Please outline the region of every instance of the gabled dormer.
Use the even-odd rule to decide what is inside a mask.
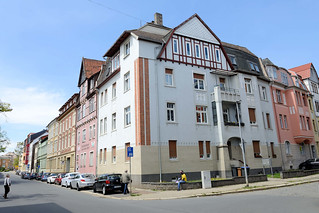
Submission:
[[[214,33],[198,15],[194,13],[194,15],[176,27],[169,33],[163,38],[164,45],[158,56],[158,59],[168,61],[194,66],[202,67],[210,69],[216,69],[229,71],[233,68],[231,63],[225,52],[220,40]]]

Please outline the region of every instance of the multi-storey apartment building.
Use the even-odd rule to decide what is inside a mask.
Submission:
[[[289,69],[292,71],[296,73],[302,77],[303,81],[308,89],[311,95],[311,102],[309,102],[309,106],[312,113],[312,120],[314,129],[314,133],[315,137],[317,154],[313,157],[319,156],[319,126],[319,82],[318,75],[313,64],[310,63]]]
[[[97,110],[96,103],[97,105],[96,92],[96,82],[100,71],[102,67],[102,65],[106,62],[102,61],[83,58],[82,57],[82,61],[79,78],[78,85],[80,89],[79,96],[79,100],[77,106],[76,131],[77,136],[76,163],[76,171],[84,173],[96,173],[96,159],[97,137]]]
[[[231,167],[237,168],[243,166],[242,157],[239,150],[239,122],[237,118],[238,113],[242,120],[241,125],[247,156],[247,163],[253,173],[262,172],[261,155],[268,157],[267,145],[274,147],[272,157],[279,151],[277,143],[276,133],[273,115],[269,107],[271,103],[267,101],[261,106],[258,86],[265,87],[265,92],[270,98],[270,93],[267,79],[259,75],[260,71],[248,69],[247,73],[243,72],[236,72],[220,40],[198,15],[194,15],[173,29],[163,26],[161,14],[155,14],[155,21],[135,30],[124,31],[115,43],[109,49],[104,56],[108,58],[98,81],[99,102],[98,161],[98,173],[111,172],[122,172],[129,168],[127,153],[127,147],[134,147],[134,155],[131,159],[132,165],[132,177],[136,183],[147,181],[170,180],[182,169],[187,172],[189,178],[199,179],[201,170],[210,170],[212,175],[227,177],[235,175]],[[254,68],[260,70],[258,58],[254,56],[252,60]],[[262,111],[265,118],[269,117],[269,128],[264,128],[263,124]],[[238,47],[229,46],[229,51],[237,51]],[[276,136],[265,136],[268,131]],[[250,78],[251,82],[246,82],[245,78]],[[235,109],[238,103],[239,112]],[[277,161],[276,166],[280,167]]]
[[[308,96],[308,91],[300,76],[283,68],[276,66],[268,59],[263,60],[268,75],[272,81],[271,90],[272,98],[274,105],[274,111],[276,118],[276,124],[278,136],[278,140],[281,145],[281,152],[283,163],[283,168],[288,169],[296,169],[301,162],[312,157],[312,150],[315,143],[310,111],[309,110],[307,94]]]
[[[46,173],[47,172],[57,172],[57,158],[56,160],[57,152],[58,141],[59,129],[59,123],[57,120],[57,118],[55,118],[47,125],[48,133],[47,152]]]
[[[36,172],[46,171],[47,152],[47,149],[48,135],[45,136],[44,135],[38,143],[38,146],[36,162]]]

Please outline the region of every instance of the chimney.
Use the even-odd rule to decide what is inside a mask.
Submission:
[[[163,23],[162,14],[159,13],[155,13],[154,16],[154,23],[158,25],[163,25]]]

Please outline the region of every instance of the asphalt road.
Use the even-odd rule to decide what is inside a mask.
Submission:
[[[22,213],[26,212],[35,213],[39,212],[44,213],[66,213],[70,212],[79,213],[97,213],[101,212],[116,213],[120,212],[131,213],[152,213],[169,212],[187,213],[216,212],[230,213],[234,212],[243,213],[283,213],[287,212],[292,213],[319,213],[319,188],[318,183],[305,184],[296,186],[269,190],[219,196],[183,199],[167,200],[139,201],[134,201],[111,199],[101,195],[97,195],[85,190],[80,192],[36,181],[22,180],[19,176],[11,175],[12,185],[8,200],[0,199],[0,213]],[[0,184],[3,184],[3,176],[0,175]],[[0,192],[1,194],[5,191],[1,186]]]

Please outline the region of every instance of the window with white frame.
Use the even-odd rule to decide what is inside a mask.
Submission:
[[[262,86],[260,88],[260,94],[261,100],[267,100],[267,94],[266,87]]]
[[[100,121],[100,135],[102,135],[104,130],[104,126],[102,125],[104,125],[103,120],[102,118]]]
[[[82,137],[82,142],[85,142],[86,140],[86,129],[83,129],[83,134],[82,132],[83,139]]]
[[[92,79],[94,78],[90,79],[90,86],[89,84],[90,88],[89,86],[90,90],[93,89],[94,85],[94,79]]]
[[[107,104],[108,96],[107,89],[105,89],[104,93],[104,97],[103,104]]]
[[[95,125],[94,123],[92,131],[93,135],[93,138],[95,138]]]
[[[246,93],[251,94],[252,94],[252,84],[251,79],[247,78],[244,78],[245,85],[245,89]]]
[[[290,155],[291,153],[290,146],[290,142],[289,141],[285,141],[286,155]]]
[[[204,75],[202,74],[193,73],[194,84],[194,88],[198,90],[204,90],[205,88],[205,82]]]
[[[119,53],[113,57],[112,60],[112,71],[113,71],[117,70],[120,66],[120,54]]]
[[[93,167],[93,163],[94,155],[92,150],[89,154],[89,166],[92,167]]]
[[[281,128],[283,128],[283,121],[282,114],[279,114],[279,119]]]
[[[84,118],[86,113],[85,114],[86,108],[85,103],[82,107],[82,118]]]
[[[318,93],[318,87],[316,83],[311,82],[311,86],[312,92],[316,93],[317,95]]]
[[[167,103],[167,121],[170,122],[175,122],[175,103]]]
[[[124,111],[124,116],[125,114],[124,120],[125,118],[124,122],[125,126],[129,126],[131,123],[131,111],[130,106],[129,106],[125,108]]]
[[[129,55],[130,53],[130,42],[126,42],[128,43],[124,44],[124,52],[125,56]]]
[[[78,121],[81,120],[81,108],[78,108],[77,111],[77,119]]]
[[[283,115],[284,123],[284,128],[287,129],[288,128],[288,124],[287,117],[286,115]]]
[[[207,124],[208,122],[207,117],[208,119],[207,112],[207,107],[205,106],[201,106],[197,105],[196,108],[196,122],[199,124]]]
[[[78,145],[80,142],[80,132],[78,132],[77,139]]]
[[[83,156],[83,167],[86,167],[86,153],[84,153]]]
[[[94,110],[94,100],[92,97],[89,101],[89,113],[92,113]]]
[[[200,48],[199,44],[195,44],[195,56],[198,58],[200,58]]]
[[[101,92],[100,97],[100,106],[101,108],[104,104],[104,92]]]
[[[233,65],[237,65],[236,57],[233,55],[228,55],[228,56],[230,60]]]
[[[126,91],[130,90],[130,72],[127,72],[124,76],[124,92],[128,92]]]
[[[107,117],[104,118],[104,122],[103,133],[106,134],[107,132]]]
[[[282,99],[281,92],[280,90],[276,90],[277,101],[278,103],[282,103]]]
[[[174,53],[178,53],[178,40],[177,39],[173,39],[173,51]]]
[[[112,84],[112,99],[116,98],[116,82]]]
[[[187,56],[191,56],[191,43],[190,42],[186,42],[186,54]]]
[[[288,77],[286,73],[281,72],[281,82],[286,85],[288,85]]]
[[[172,86],[174,85],[173,78],[173,70],[171,69],[166,68],[165,71],[165,85],[168,86]]]
[[[252,62],[248,61],[250,62],[248,62],[251,70],[254,71],[260,72],[258,65],[256,63]]]
[[[205,46],[204,49],[204,53],[206,61],[207,60],[209,59],[209,51],[208,47]]]
[[[256,115],[255,108],[248,108],[250,123],[251,124],[256,124]]]
[[[116,130],[116,113],[113,113],[112,116],[112,131]]]
[[[89,129],[89,140],[93,139],[92,138],[92,126],[90,126]]]
[[[215,49],[215,53],[216,61],[219,62],[221,61],[220,56],[220,50],[219,49]]]

